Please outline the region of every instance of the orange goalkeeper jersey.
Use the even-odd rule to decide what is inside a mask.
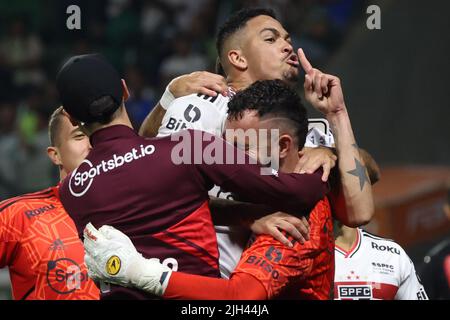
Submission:
[[[244,252],[238,265],[232,274],[245,273],[253,276],[264,286],[268,299],[317,299],[324,300],[333,298],[334,266],[334,240],[332,215],[328,200],[325,198],[319,201],[310,214],[309,220],[310,228],[310,238],[303,245],[293,240],[294,248],[289,248],[269,235],[259,235],[253,243]]]
[[[0,268],[9,267],[13,299],[51,299],[55,300],[78,299],[99,299],[99,291],[92,280],[88,278],[86,266],[84,262],[84,250],[74,224],[60,202],[58,194],[58,187],[53,187],[42,191],[13,198],[0,202]]]

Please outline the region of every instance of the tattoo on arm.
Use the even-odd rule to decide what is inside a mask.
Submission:
[[[346,172],[348,173],[355,176],[359,178],[361,192],[363,189],[364,185],[366,182],[370,183],[370,181],[366,173],[366,167],[363,165],[361,163],[358,159],[355,158],[355,165],[356,165],[355,169]]]

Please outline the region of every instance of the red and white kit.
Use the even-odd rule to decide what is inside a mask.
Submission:
[[[350,251],[346,251],[335,244],[335,299],[346,300],[358,300],[362,299],[385,300],[428,300],[426,293],[416,273],[413,263],[400,245],[391,240],[379,237],[358,228],[357,239]]]

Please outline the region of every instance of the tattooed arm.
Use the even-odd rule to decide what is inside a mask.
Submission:
[[[357,146],[344,100],[340,79],[335,76],[323,73],[320,70],[313,68],[307,59],[302,49],[298,49],[298,53],[300,62],[306,74],[304,86],[305,92],[305,97],[314,107],[325,115],[330,124],[335,139],[335,143],[338,159],[338,169],[340,178],[333,191],[330,195],[334,216],[344,224],[350,227],[354,227],[369,223],[374,213],[374,207],[371,184],[367,172],[365,164]]]
[[[349,227],[357,227],[368,223],[371,219],[374,213],[374,205],[372,195],[371,181],[368,176],[366,166],[364,160],[356,144],[351,142],[355,140],[352,131],[348,115],[346,112],[340,115],[326,116],[331,125],[335,139],[338,158],[338,178],[332,187],[332,191],[329,195],[334,217]]]

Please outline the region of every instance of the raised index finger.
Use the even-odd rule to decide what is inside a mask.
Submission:
[[[307,74],[311,72],[313,68],[312,66],[306,57],[304,53],[303,49],[299,48],[298,51],[298,55],[300,63],[302,67]]]

